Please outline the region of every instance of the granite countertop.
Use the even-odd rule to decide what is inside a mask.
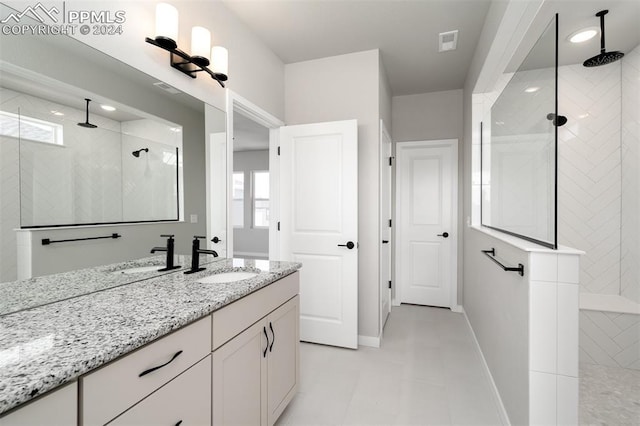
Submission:
[[[180,270],[52,303],[0,316],[0,414],[27,401],[74,379],[151,341],[180,328],[301,268],[300,263],[236,259],[225,259],[209,263],[206,270],[187,276]],[[211,274],[238,270],[259,272],[256,277],[231,283],[201,284],[197,280]],[[78,285],[86,278],[85,274],[65,273],[66,284]]]

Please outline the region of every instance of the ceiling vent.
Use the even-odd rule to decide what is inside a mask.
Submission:
[[[155,82],[157,83],[153,83],[153,85],[169,93],[173,94],[177,94],[181,93],[179,90],[163,82]]]
[[[453,31],[445,32],[439,34],[439,52],[444,52],[454,50],[457,48],[458,30]]]

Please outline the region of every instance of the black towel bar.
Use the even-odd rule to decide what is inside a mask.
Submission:
[[[51,240],[47,238],[41,240],[43,246],[44,245],[48,245],[56,243],[68,242],[79,241],[89,240],[106,239],[116,239],[121,237],[122,236],[116,233],[114,233],[109,236],[94,237],[82,238],[71,239],[61,240]]]
[[[495,258],[496,254],[495,252],[495,248],[491,248],[490,250],[481,250],[482,252],[505,271],[509,271],[518,272],[520,276],[524,276],[524,265],[519,263],[517,267],[509,267],[504,265],[499,261]]]

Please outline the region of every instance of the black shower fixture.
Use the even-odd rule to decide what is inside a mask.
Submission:
[[[86,121],[82,123],[78,123],[78,127],[79,126],[87,128],[97,128],[97,125],[91,124],[89,121],[89,104],[91,100],[92,99],[85,98],[86,104]]]
[[[141,152],[143,151],[148,153],[149,149],[147,148],[143,148],[132,152],[132,155],[137,158],[139,157]]]
[[[620,59],[624,56],[624,53],[618,51],[606,52],[605,45],[605,31],[604,16],[610,11],[606,10],[602,10],[594,15],[600,18],[601,34],[601,53],[584,61],[583,66],[588,67],[594,67],[608,64],[616,61]]]

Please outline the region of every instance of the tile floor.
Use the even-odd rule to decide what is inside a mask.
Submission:
[[[299,392],[278,421],[278,425],[502,425],[488,377],[484,373],[480,356],[464,316],[445,309],[403,305],[394,308],[386,325],[381,348],[360,347],[358,351],[303,343],[300,350],[300,362],[301,380]]]
[[[581,425],[598,425],[635,426],[640,425],[640,370],[635,370],[582,363],[580,367],[580,393],[579,420]]]

